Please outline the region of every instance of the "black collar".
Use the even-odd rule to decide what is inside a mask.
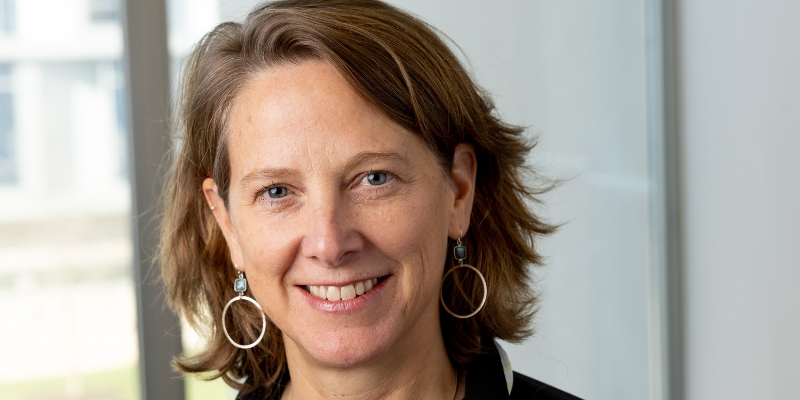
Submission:
[[[464,366],[466,373],[466,383],[464,400],[505,399],[509,399],[509,394],[502,364],[501,358],[494,343],[490,343],[487,347],[488,352],[479,356],[478,358]]]

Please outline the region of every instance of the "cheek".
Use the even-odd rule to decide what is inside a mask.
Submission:
[[[283,288],[283,277],[294,259],[292,235],[277,234],[272,223],[268,221],[260,221],[256,218],[250,218],[246,224],[242,226],[240,230],[245,272],[251,289],[269,317],[276,316],[275,311],[281,310],[286,301],[286,292]]]
[[[446,256],[447,232],[447,222],[442,195],[408,199],[400,213],[396,214],[384,224],[388,248],[404,266],[403,271],[404,286],[410,286],[407,290],[418,296],[427,297],[434,288],[438,288],[439,279],[442,275]]]

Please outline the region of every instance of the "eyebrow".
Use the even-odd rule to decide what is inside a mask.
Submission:
[[[344,170],[350,169],[362,163],[377,161],[390,160],[399,161],[406,165],[410,165],[409,160],[400,154],[392,152],[387,153],[377,152],[361,152],[352,157],[349,162],[345,165]],[[250,181],[265,179],[280,179],[290,176],[297,175],[297,171],[289,168],[263,168],[251,172],[244,176],[240,182],[241,186],[246,186]]]
[[[295,170],[286,168],[264,168],[253,171],[249,173],[243,177],[240,183],[241,186],[246,186],[250,182],[255,180],[268,179],[279,179],[297,174]]]
[[[410,165],[410,162],[403,156],[397,153],[391,152],[387,153],[377,152],[361,152],[352,157],[346,166],[347,169],[351,168],[359,164],[372,161],[378,161],[389,160],[400,161],[406,165]]]

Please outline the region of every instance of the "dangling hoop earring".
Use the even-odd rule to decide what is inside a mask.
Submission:
[[[236,347],[242,349],[248,349],[256,346],[264,337],[266,330],[266,317],[260,305],[253,298],[243,295],[247,288],[247,282],[242,271],[239,271],[238,279],[235,280],[234,286],[234,290],[239,293],[236,297],[232,298],[224,307],[222,315],[222,321],[223,331],[229,341]],[[226,312],[231,304],[239,300],[244,300],[252,303],[261,311],[262,321],[262,330],[260,336],[253,343],[246,345],[241,345],[235,342],[230,336],[227,331],[225,320]]]
[[[454,313],[447,307],[443,298],[442,290],[440,288],[440,302],[446,312],[457,318],[464,319],[472,317],[478,313],[484,306],[487,298],[488,290],[487,284],[484,277],[480,271],[472,265],[464,264],[464,260],[466,259],[466,248],[462,245],[460,236],[453,250],[453,256],[459,263],[459,265],[453,267],[444,275],[443,280],[454,271],[459,268],[468,268],[477,273],[483,285],[484,291],[482,300],[477,310],[467,315],[459,315]]]

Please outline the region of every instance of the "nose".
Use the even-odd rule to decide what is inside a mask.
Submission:
[[[325,266],[330,267],[340,266],[355,256],[364,247],[364,239],[354,226],[354,217],[350,216],[339,200],[329,198],[312,206],[308,221],[306,234],[302,242],[301,254],[307,258],[313,259]]]

